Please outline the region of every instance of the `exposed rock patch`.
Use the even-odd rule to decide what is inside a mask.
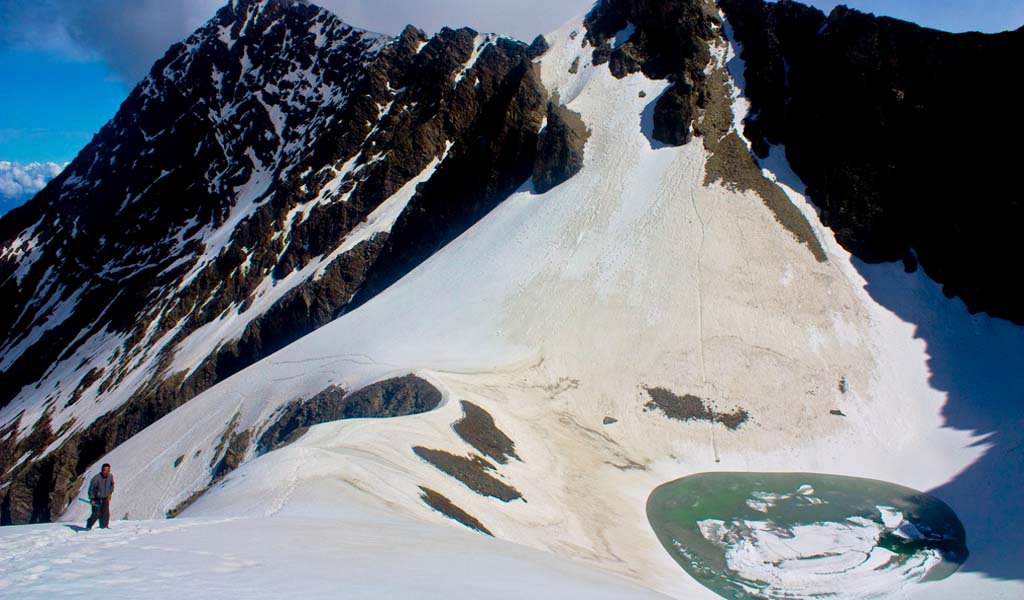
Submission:
[[[670,87],[656,99],[653,115],[653,139],[672,146],[680,146],[689,142],[691,138],[691,126],[695,110],[691,100],[692,86],[684,82]]]
[[[439,405],[442,395],[433,385],[414,375],[394,378],[372,384],[349,395],[341,387],[331,386],[309,399],[296,401],[282,408],[274,422],[260,435],[256,450],[257,454],[262,454],[282,447],[295,441],[312,426],[327,422],[353,418],[383,418],[416,414],[432,410]]]
[[[240,421],[241,414],[236,412],[226,426],[219,440],[209,464],[212,470],[230,442]]]
[[[749,419],[749,415],[744,409],[737,407],[731,412],[726,413],[714,411],[704,399],[690,394],[678,395],[664,388],[645,388],[650,398],[649,402],[644,405],[645,410],[659,410],[669,418],[680,421],[704,421],[720,423],[730,430],[736,430]]]
[[[527,51],[527,55],[532,59],[538,58],[545,54],[550,49],[550,45],[547,40],[543,35],[538,35],[530,45]]]
[[[653,136],[656,141],[675,146],[686,144],[691,138],[692,122],[699,109],[704,107],[706,100],[704,68],[710,58],[708,44],[715,36],[713,26],[718,23],[710,4],[701,0],[601,0],[586,18],[586,41],[593,47],[592,60],[594,65],[608,64],[612,74],[619,79],[637,71],[652,79],[668,79],[672,84],[655,104],[655,125]],[[631,28],[632,32],[627,39],[621,39]]]
[[[521,460],[515,451],[515,444],[509,437],[496,426],[491,415],[476,405],[466,401],[461,401],[464,416],[453,424],[453,428],[460,437],[483,454],[501,464],[507,464],[510,458]]]
[[[480,521],[451,502],[451,500],[439,493],[423,486],[419,486],[421,492],[421,500],[433,509],[449,518],[458,522],[469,528],[493,537],[493,535]]]
[[[183,512],[206,493],[210,489],[210,485],[194,492],[188,497],[174,507],[165,512],[165,516],[167,519],[171,519],[175,518]]]
[[[252,441],[253,433],[251,430],[245,430],[241,432],[232,432],[230,439],[225,449],[223,456],[216,464],[211,474],[211,484],[219,481],[231,472],[241,465]]]
[[[537,193],[544,193],[564,182],[579,172],[583,168],[584,149],[590,134],[579,114],[558,103],[556,98],[547,104],[547,123],[540,136],[538,152],[533,168],[533,181]]]
[[[37,507],[49,499],[48,480],[54,473],[61,474],[66,473],[68,466],[64,463],[48,461],[39,472],[32,473],[23,480],[23,485],[19,486],[10,485],[3,489],[3,495],[0,499],[0,525],[13,524],[16,515],[27,515],[26,521],[33,523],[45,522],[45,514]],[[17,439],[21,422],[21,415],[0,431],[0,472],[7,473],[14,463],[20,460],[27,465],[56,439],[56,435],[52,429],[52,405],[35,424],[30,432],[20,440]]]
[[[87,372],[73,392],[71,397],[66,404],[69,405],[76,403],[81,397],[84,392],[103,376],[105,369],[101,367],[94,367]]]
[[[473,455],[466,457],[451,454],[443,451],[417,446],[412,449],[420,458],[434,466],[439,470],[456,479],[478,494],[496,498],[504,502],[508,502],[522,498],[522,494],[515,489],[492,476],[489,472],[495,472],[495,467],[491,463],[479,456]]]

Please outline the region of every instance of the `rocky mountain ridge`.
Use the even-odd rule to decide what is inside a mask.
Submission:
[[[27,205],[0,219],[0,290],[10,301],[0,309],[0,521],[14,523],[50,520],[70,502],[78,478],[95,460],[202,391],[376,296],[465,231],[516,190],[548,191],[582,168],[589,134],[581,121],[542,85],[536,68],[548,45],[539,37],[532,45],[467,29],[444,29],[431,38],[411,26],[394,39],[354,29],[327,11],[297,0],[234,0],[185,42],[173,46],[68,169]],[[760,157],[781,143],[841,242],[864,260],[919,259],[926,271],[972,307],[1020,321],[1017,282],[1005,276],[1005,262],[1021,253],[1005,229],[1020,223],[1020,203],[996,176],[983,189],[988,204],[964,220],[954,194],[931,185],[910,212],[901,207],[934,163],[912,159],[921,148],[895,144],[908,134],[882,128],[895,149],[883,159],[848,132],[825,145],[812,128],[814,110],[843,98],[849,68],[877,69],[921,47],[958,49],[964,39],[985,51],[1019,58],[1019,33],[957,37],[839,9],[830,17],[788,1],[723,0],[724,23],[713,3],[696,0],[601,0],[573,39],[591,58],[582,68],[606,68],[618,79],[637,73],[669,83],[652,104],[651,144],[682,146],[701,136],[710,152],[710,115],[722,95],[707,72],[710,43],[729,33],[745,48],[747,92],[754,109],[745,131]],[[871,97],[870,111],[843,104],[845,113],[826,115],[831,123],[907,120],[901,105]],[[955,115],[943,105],[912,122],[914,132],[937,130]],[[997,152],[978,153],[952,189],[967,192],[970,175]],[[884,94],[890,79],[879,77],[863,94]],[[819,91],[809,83],[834,70],[835,82]],[[823,261],[811,234],[795,234]],[[842,53],[852,35],[863,53]],[[934,214],[926,211],[928,198],[943,198]],[[931,68],[911,60],[912,71]]]
[[[334,318],[366,282],[397,278],[469,225],[531,176],[547,99],[532,70],[535,46],[466,29],[444,29],[431,39],[411,26],[395,39],[352,28],[328,12],[304,2],[239,0],[221,9],[209,23],[169,51],[77,159],[35,199],[0,221],[5,240],[0,276],[8,302],[0,316],[4,335],[0,396],[4,409],[4,435],[0,442],[0,470],[11,484],[3,501],[5,522],[45,520],[65,501],[66,488],[93,460],[207,387]],[[419,193],[419,184],[438,181]]]

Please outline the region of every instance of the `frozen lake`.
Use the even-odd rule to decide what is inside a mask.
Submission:
[[[953,574],[967,557],[966,536],[960,520],[946,504],[924,493],[891,483],[844,476],[800,473],[703,473],[672,481],[655,489],[647,503],[648,518],[663,546],[691,577],[725,598],[868,598],[891,595],[914,583],[943,579]]]

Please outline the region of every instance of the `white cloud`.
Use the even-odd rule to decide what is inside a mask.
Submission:
[[[7,161],[0,161],[0,203],[21,202],[30,198],[63,170],[67,163],[61,164],[53,162],[38,162],[22,163]]]

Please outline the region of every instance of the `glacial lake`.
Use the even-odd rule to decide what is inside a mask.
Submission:
[[[904,586],[946,578],[956,571],[968,555],[964,527],[950,507],[930,495],[888,482],[842,476],[800,473],[703,473],[669,482],[655,489],[647,502],[647,518],[665,549],[690,576],[722,597],[730,599],[868,598],[897,593]]]

